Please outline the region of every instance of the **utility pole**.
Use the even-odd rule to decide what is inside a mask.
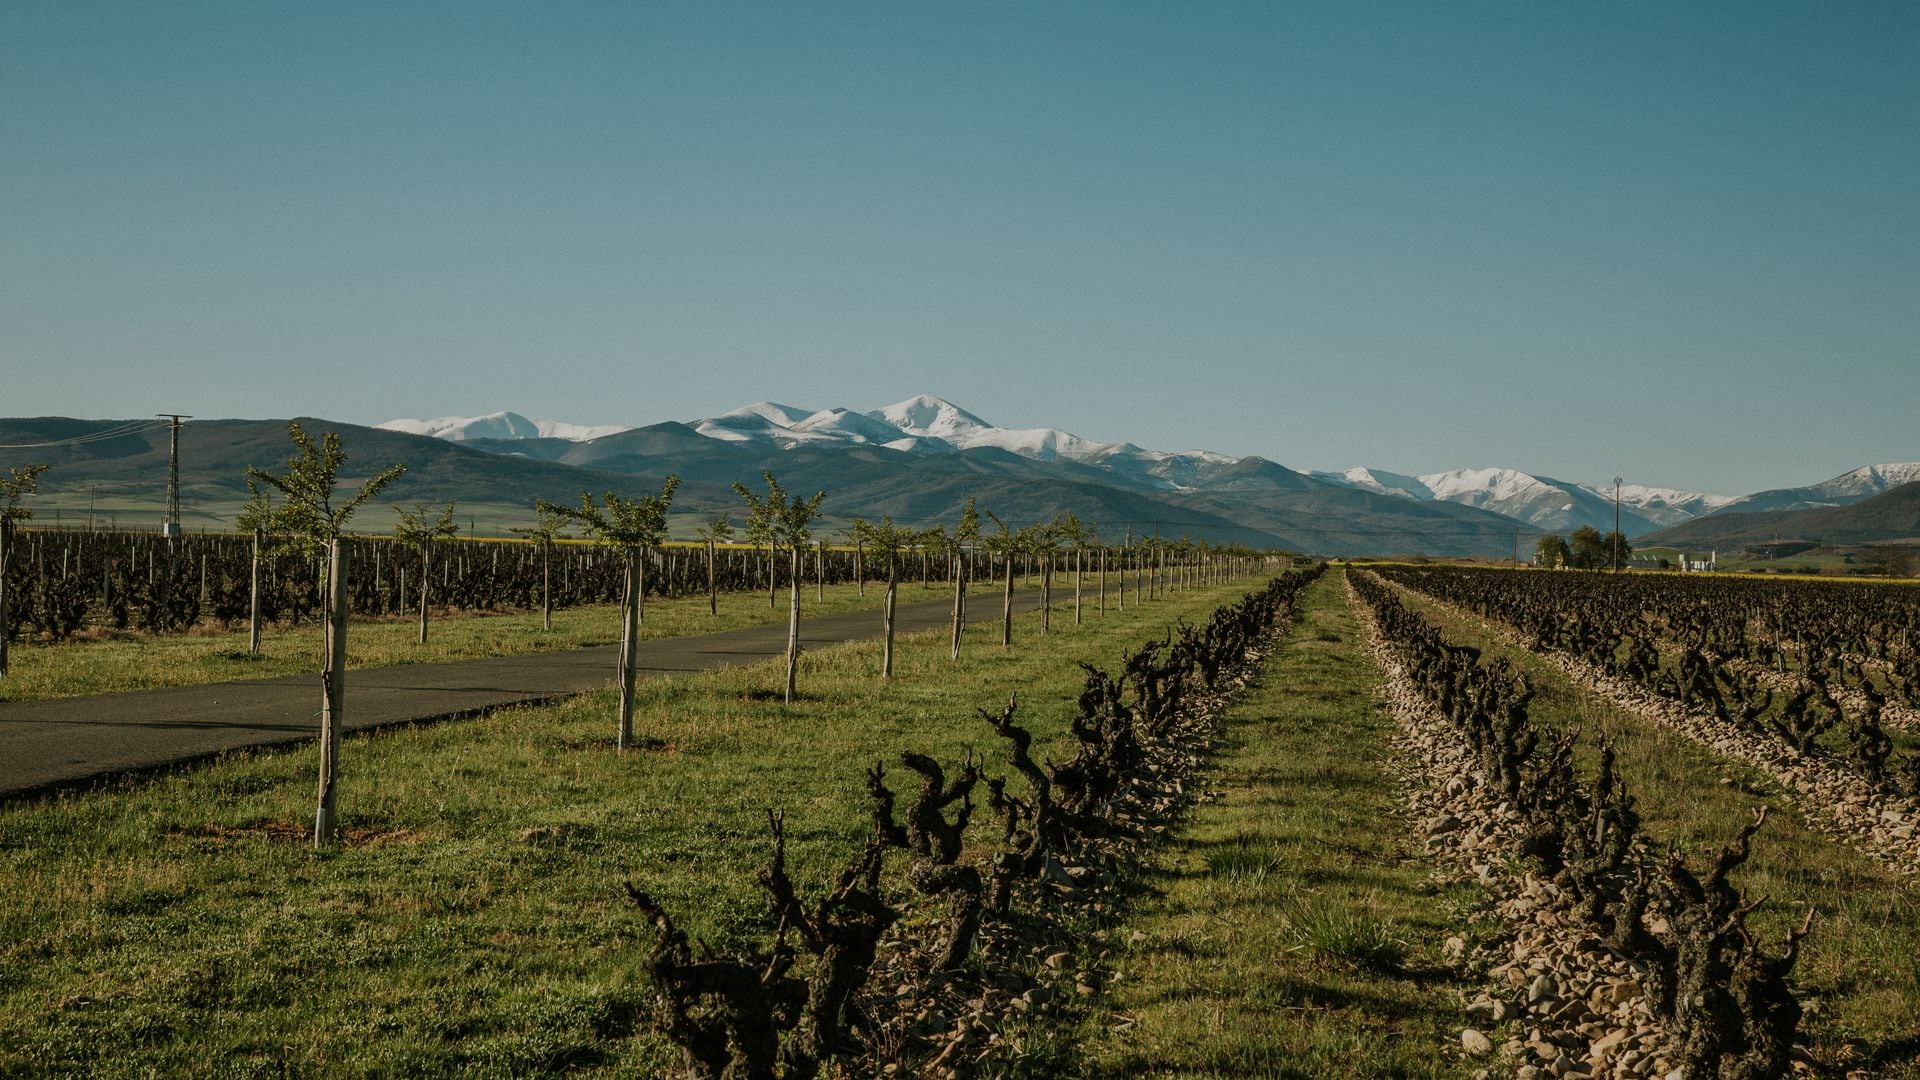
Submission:
[[[181,534],[179,488],[178,453],[178,436],[184,419],[193,418],[186,414],[155,414],[161,418],[170,418],[170,449],[166,520],[163,526],[163,535],[170,540],[179,538]]]
[[[1614,573],[1620,572],[1620,548],[1621,544],[1620,523],[1620,487],[1623,480],[1619,475],[1614,478],[1615,490],[1615,528],[1610,543]]]

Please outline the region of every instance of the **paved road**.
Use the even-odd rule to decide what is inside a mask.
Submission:
[[[246,747],[300,742],[317,736],[320,689],[318,674],[0,705],[0,798],[78,784],[97,777],[148,770]],[[348,674],[346,731],[474,715],[502,706],[548,700],[610,686],[616,674],[617,645],[552,653],[356,670]],[[785,654],[785,619],[778,623],[707,635],[643,641],[637,664],[641,678],[752,664]],[[881,635],[877,609],[801,620],[802,648],[814,648]],[[896,631],[905,634],[947,625],[952,610],[949,598],[898,605]],[[999,618],[1000,596],[982,585],[968,596],[970,622]],[[1015,610],[1038,607],[1038,590],[1016,590]]]

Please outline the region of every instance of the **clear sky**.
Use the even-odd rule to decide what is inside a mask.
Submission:
[[[326,417],[355,422],[503,410],[582,423],[641,423],[712,415],[757,399],[863,409],[935,392],[1003,426],[1058,426],[1093,438],[1266,456],[1296,468],[1512,466],[1580,482],[1607,478],[1729,492],[1813,482],[1864,463],[1920,458],[1920,4],[1160,4],[90,3],[10,1],[0,6],[0,415]]]

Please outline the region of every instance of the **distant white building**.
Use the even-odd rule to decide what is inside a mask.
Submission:
[[[1705,560],[1690,559],[1686,553],[1680,553],[1675,565],[1679,570],[1687,572],[1704,572],[1717,570],[1717,551],[1713,551]]]

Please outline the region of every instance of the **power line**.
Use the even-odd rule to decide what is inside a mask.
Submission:
[[[158,420],[144,420],[132,422],[70,438],[44,442],[17,444],[0,444],[0,449],[24,449],[79,445],[110,440],[162,427]]]

